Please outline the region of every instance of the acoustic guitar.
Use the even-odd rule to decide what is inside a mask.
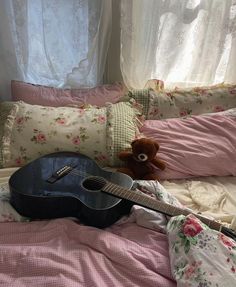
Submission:
[[[170,216],[183,215],[187,215],[191,213],[190,211],[156,200],[149,196],[132,190],[133,181],[129,176],[122,173],[107,171],[98,166],[95,161],[86,156],[79,153],[69,152],[60,152],[47,155],[39,158],[24,166],[13,173],[9,180],[10,192],[10,202],[15,209],[22,215],[34,219],[48,219],[62,217],[75,217],[80,219],[84,224],[100,228],[106,227],[114,223],[123,215],[128,214],[133,204],[136,204]],[[224,226],[217,222],[194,213],[203,222],[213,229],[220,231],[226,235],[236,240],[236,235],[234,231]]]

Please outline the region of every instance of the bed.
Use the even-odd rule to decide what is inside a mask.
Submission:
[[[6,103],[14,106],[5,117],[4,134],[2,145],[0,180],[0,286],[56,286],[197,286],[236,286],[236,242],[218,231],[211,229],[200,221],[193,213],[200,213],[236,231],[236,203],[235,199],[236,185],[236,176],[234,136],[234,103],[227,101],[226,112],[219,110],[200,110],[204,117],[192,114],[190,118],[182,111],[178,113],[178,121],[175,113],[178,105],[173,103],[175,95],[158,94],[158,104],[151,91],[151,97],[147,99],[146,93],[150,94],[150,90],[140,92],[134,91],[131,96],[136,100],[127,102],[123,99],[118,103],[109,104],[106,108],[50,107],[27,104],[23,102]],[[132,192],[141,192],[154,199],[189,211],[189,215],[180,215],[171,218],[162,214],[137,205],[133,206],[130,213],[124,216],[114,224],[104,229],[84,225],[79,219],[73,217],[59,218],[47,220],[33,220],[18,213],[10,203],[9,177],[22,166],[38,157],[50,152],[59,151],[58,146],[61,139],[68,150],[78,151],[78,143],[83,152],[98,162],[102,167],[111,166],[112,170],[121,164],[116,157],[117,151],[128,148],[132,138],[141,132],[142,136],[155,138],[156,134],[161,145],[160,155],[169,165],[167,171],[160,175],[160,181],[152,181],[136,180]],[[206,126],[214,132],[207,142],[199,141],[203,137],[199,134],[191,134],[190,140],[194,138],[194,146],[178,141],[176,127],[189,128],[190,124],[195,127],[206,122],[202,132],[206,133]],[[175,107],[172,116],[161,114],[160,101],[163,97]],[[218,136],[222,133],[227,139],[228,146],[223,148],[222,142],[217,146],[215,142],[215,130]],[[169,141],[174,132],[176,151],[180,144],[184,153],[173,153],[173,141]],[[196,149],[196,143],[202,147],[208,146],[207,155],[192,151]],[[183,154],[193,155],[195,166],[190,166],[188,157],[184,162]],[[140,115],[140,104],[144,105],[146,119],[143,123]],[[71,131],[71,127],[83,126],[76,137]],[[223,130],[216,129],[216,121],[224,124]],[[231,96],[235,88],[226,86]],[[44,127],[43,117],[48,119],[48,125]],[[217,94],[218,89],[215,93],[222,102],[222,97]],[[90,146],[96,141],[97,148]],[[220,158],[221,166],[215,164]],[[104,136],[107,142],[104,150]],[[183,133],[178,137],[183,140]],[[57,129],[51,132],[57,124]],[[167,128],[172,133],[166,133]]]

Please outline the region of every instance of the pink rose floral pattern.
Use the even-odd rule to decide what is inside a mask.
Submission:
[[[33,138],[32,136],[31,141],[35,142],[37,144],[46,144],[46,135],[41,131],[37,129],[33,129],[33,134],[34,132]]]
[[[9,135],[4,144],[4,152],[5,166],[21,166],[43,155],[55,152],[64,151],[72,151],[79,152],[88,156],[97,161],[99,165],[104,166],[108,164],[108,157],[106,157],[106,126],[107,128],[106,108],[99,108],[91,107],[83,109],[68,107],[43,107],[35,105],[30,105],[22,102],[18,102],[15,116],[12,121],[9,127]]]
[[[24,128],[26,123],[28,123],[26,122],[32,118],[26,115],[26,116],[21,115],[23,116],[16,117],[15,121],[17,125],[17,129],[19,132]]]
[[[187,117],[185,116],[191,115],[192,111],[193,110],[187,109],[182,109],[181,111],[180,109],[179,117]]]
[[[75,145],[80,145],[81,141],[79,136],[74,137],[72,139],[72,143]]]
[[[236,85],[229,85],[221,84],[216,86],[188,88],[184,89],[176,88],[170,91],[156,91],[150,90],[148,97],[146,94],[146,103],[148,100],[148,108],[146,117],[150,120],[172,118],[184,117],[194,115],[198,115],[206,113],[213,113],[220,112],[236,107]]]
[[[104,115],[99,115],[91,121],[94,123],[98,123],[103,124],[106,122],[106,116]]]
[[[55,119],[55,122],[60,125],[65,125],[66,123],[66,119],[63,117],[59,117]]]
[[[197,220],[193,217],[188,217],[185,221],[183,225],[183,234],[187,237],[193,237],[195,236],[203,230],[203,229],[201,225],[198,220]]]
[[[177,286],[196,287],[222,287],[227,281],[227,286],[236,286],[236,243],[232,239],[217,231],[211,229],[200,221],[198,218],[191,214],[187,216],[182,215],[171,218],[167,226],[167,231],[169,243],[169,250],[172,273],[177,282]]]
[[[25,165],[29,160],[30,162],[30,158],[27,156],[27,152],[26,148],[25,148],[21,146],[19,148],[20,153],[19,151],[19,155],[20,156],[16,157],[14,166],[21,166]]]

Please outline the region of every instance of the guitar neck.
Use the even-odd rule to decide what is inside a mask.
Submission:
[[[105,192],[120,198],[128,200],[136,204],[147,208],[167,215],[170,216],[185,215],[193,214],[200,219],[200,220],[211,228],[216,230],[221,231],[222,225],[219,223],[213,220],[211,220],[203,216],[196,214],[185,209],[174,206],[154,199],[144,194],[139,193],[137,192],[133,192],[110,182],[107,182],[105,186],[101,189]]]

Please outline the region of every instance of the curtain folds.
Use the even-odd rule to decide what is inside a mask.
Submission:
[[[165,81],[165,86],[177,86],[209,85],[221,82],[236,82],[236,71],[235,67],[236,59],[236,0],[151,0],[147,1],[139,0],[121,0],[121,69],[124,80],[126,84],[129,88],[143,88],[148,79],[154,78],[160,79]]]
[[[0,0],[0,63],[2,68],[0,71],[0,96],[4,99],[9,99],[9,87],[11,79],[16,79],[37,84],[59,87],[89,87],[94,86],[102,82],[102,78],[104,71],[104,65],[109,44],[111,27],[111,0],[36,0]]]
[[[120,39],[113,38],[115,45],[120,45],[120,68],[118,66],[117,53],[109,52],[117,58],[112,61],[112,57],[108,57],[109,70],[115,75],[120,74],[115,72],[121,69],[123,80],[128,88],[143,88],[148,80],[154,78],[165,81],[165,87],[184,86],[209,85],[222,82],[231,83],[236,83],[236,0],[133,0],[120,0],[121,7],[115,11],[115,19],[120,19],[121,33]],[[116,0],[0,0],[0,99],[10,99],[10,80],[15,79],[32,83],[64,88],[91,87],[102,83],[109,44],[111,36],[112,6]]]

